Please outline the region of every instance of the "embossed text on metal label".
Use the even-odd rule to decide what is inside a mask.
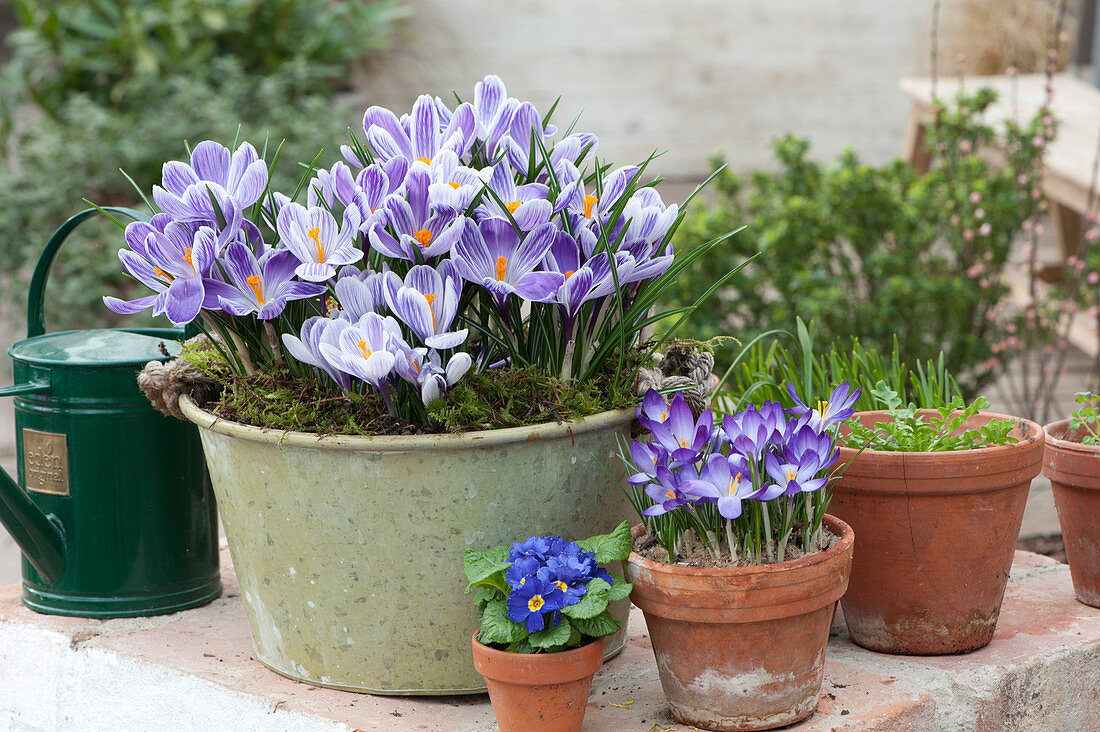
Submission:
[[[42,493],[68,496],[70,492],[70,480],[67,443],[67,435],[23,428],[23,463],[27,490]]]

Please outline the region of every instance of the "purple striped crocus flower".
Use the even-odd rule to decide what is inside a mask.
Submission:
[[[559,272],[536,271],[552,245],[556,230],[553,224],[547,223],[530,232],[521,240],[519,235],[507,220],[491,218],[466,227],[460,240],[456,245],[451,260],[457,272],[464,279],[488,289],[503,310],[509,297],[514,293],[527,300],[538,302],[550,302],[566,278]]]
[[[212,221],[211,192],[222,195],[231,200],[236,208],[243,209],[255,203],[262,195],[268,184],[268,172],[266,163],[258,157],[253,145],[243,142],[232,155],[228,149],[215,141],[208,140],[200,143],[193,149],[189,164],[178,161],[165,162],[162,171],[162,186],[153,186],[153,198],[163,212],[180,221]]]
[[[513,171],[506,162],[501,162],[492,169],[491,175],[486,185],[495,195],[486,193],[478,210],[475,214],[475,218],[491,217],[505,218],[510,215],[522,231],[529,231],[549,221],[553,207],[547,199],[548,187],[538,183],[533,183],[516,186]]]
[[[450,112],[442,104],[428,95],[422,95],[415,101],[411,114],[398,119],[391,110],[376,106],[366,109],[363,125],[368,140],[379,161],[385,162],[395,157],[402,157],[412,164],[419,160],[427,164],[442,150],[452,150],[460,159],[467,153],[474,140],[475,122],[473,110],[469,104],[461,104],[447,120],[443,112]]]
[[[427,347],[435,349],[452,349],[465,342],[468,333],[467,329],[451,332],[450,327],[457,313],[461,291],[461,280],[454,274],[450,262],[443,261],[439,271],[429,265],[416,265],[409,270],[403,282],[397,274],[389,272],[385,280],[385,291],[386,301],[391,311],[414,332]]]
[[[326,288],[323,284],[294,281],[295,269],[300,262],[290,250],[268,250],[259,258],[245,245],[235,241],[228,244],[221,260],[229,283],[210,278],[203,281],[208,293],[215,298],[221,309],[235,316],[242,316],[254,313],[261,320],[270,320],[281,314],[288,301],[304,299],[317,296],[325,292]]]
[[[295,268],[295,274],[303,280],[310,282],[325,282],[337,274],[336,266],[350,264],[363,259],[363,252],[354,245],[359,227],[359,215],[356,208],[345,209],[342,226],[338,226],[332,214],[322,206],[307,208],[291,201],[283,206],[277,217],[277,228],[282,244],[296,256],[301,263]],[[349,173],[348,184],[354,186]]]
[[[414,166],[406,176],[405,195],[395,193],[386,198],[380,218],[371,226],[368,236],[372,247],[384,255],[417,263],[432,260],[449,252],[465,231],[466,218],[449,209],[433,210],[429,196],[430,175],[427,166]]]
[[[371,385],[379,391],[384,391],[386,382],[393,372],[397,359],[408,349],[400,334],[400,327],[394,318],[381,316],[376,313],[368,313],[355,323],[340,331],[337,346],[322,342],[319,346],[322,356],[335,368]]]
[[[352,323],[341,318],[328,318],[320,316],[313,316],[305,320],[300,331],[300,337],[287,333],[282,334],[282,341],[288,352],[297,360],[320,369],[336,382],[342,390],[347,391],[351,389],[351,376],[336,367],[326,359],[320,348],[322,343],[339,348],[339,334]]]
[[[119,250],[118,255],[123,267],[128,273],[153,290],[156,294],[127,301],[105,295],[103,301],[109,310],[121,314],[133,314],[152,307],[154,316],[164,314],[174,325],[185,325],[197,317],[207,298],[203,276],[215,261],[217,242],[213,229],[201,226],[197,232],[189,225],[173,221],[166,214],[158,214],[149,222],[134,222],[128,225],[125,232],[125,238],[130,248]]]

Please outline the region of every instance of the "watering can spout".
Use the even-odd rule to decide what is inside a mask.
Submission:
[[[60,529],[41,509],[37,507],[15,481],[4,471],[0,469],[0,520],[19,546],[23,553],[45,581],[54,583],[60,576],[64,566],[64,538]]]
[[[60,576],[64,566],[64,537],[61,530],[28,496],[6,472],[0,469],[0,521],[12,536],[23,553],[45,581],[54,583]],[[48,376],[36,373],[36,378],[29,383],[0,388],[0,397],[33,394],[47,392],[50,388]]]

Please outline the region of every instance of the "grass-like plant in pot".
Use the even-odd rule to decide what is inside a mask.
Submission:
[[[373,106],[364,115],[363,133],[341,148],[346,162],[305,174],[297,191],[270,191],[267,158],[246,142],[232,151],[210,140],[194,146],[189,162],[166,162],[161,186],[153,188],[152,220],[130,224],[120,257],[127,271],[155,292],[128,302],[105,299],[116,313],[151,309],[178,324],[193,322],[210,336],[211,350],[184,352],[224,393],[202,407],[187,397],[178,400],[185,416],[198,424],[260,661],[289,677],[338,688],[381,693],[462,693],[485,688],[469,661],[469,638],[477,623],[472,609],[451,606],[467,581],[449,559],[465,546],[489,546],[531,533],[582,537],[608,531],[629,515],[629,504],[597,465],[616,454],[617,437],[629,435],[637,369],[661,344],[643,342],[643,329],[671,313],[653,310],[659,295],[693,259],[719,241],[700,245],[698,252],[674,255],[668,242],[684,210],[664,203],[641,165],[614,168],[594,156],[595,135],[555,129],[531,104],[509,97],[500,78],[489,76],[475,86],[473,102],[452,106],[425,94],[406,116]],[[626,643],[622,630],[607,643],[609,655]],[[624,620],[629,605],[621,600],[612,611]],[[693,308],[678,308],[680,323]]]
[[[852,412],[849,405],[859,394],[842,385],[832,394],[831,407],[795,407],[792,417],[775,401],[723,416],[719,425],[709,410],[696,419],[679,394],[670,403],[654,390],[647,393],[637,416],[652,438],[633,442],[621,459],[631,467],[631,499],[643,522],[634,528],[634,549],[625,566],[633,603],[644,611],[663,687],[674,717],[684,723],[711,730],[759,730],[788,725],[814,713],[824,672],[825,648],[836,602],[846,590],[854,535],[846,523],[824,513],[829,502],[828,473],[838,456],[833,444],[836,425]]]
[[[1051,482],[1076,597],[1081,603],[1100,608],[1100,397],[1092,393],[1084,392],[1075,395],[1079,408],[1067,419],[1048,424],[1044,428],[1046,439],[1042,472]]]
[[[621,623],[610,615],[609,603],[627,598],[631,586],[599,565],[626,560],[631,546],[629,522],[624,521],[612,533],[574,542],[554,536],[531,537],[510,547],[498,546],[482,553],[467,547],[464,553],[464,570],[470,583],[467,592],[475,589],[480,628],[473,638],[474,665],[485,679],[501,732],[574,732],[580,729],[593,676],[603,662],[604,639],[618,631]]]
[[[831,511],[852,526],[858,537],[848,591],[841,603],[850,635],[857,645],[881,652],[921,655],[964,653],[983,647],[992,639],[1010,570],[1031,480],[1039,473],[1044,441],[1042,429],[1028,420],[982,411],[988,404],[982,397],[967,406],[957,397],[939,409],[919,409],[913,402],[907,405],[882,382],[873,394],[887,410],[857,413],[841,427],[840,462],[848,467],[835,483]]]

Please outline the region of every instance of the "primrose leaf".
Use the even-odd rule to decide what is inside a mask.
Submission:
[[[605,610],[608,602],[608,592],[611,586],[603,579],[595,578],[588,583],[586,592],[578,603],[563,608],[561,612],[573,618],[588,618],[594,616]]]
[[[609,602],[621,600],[629,596],[633,586],[618,577],[613,575],[613,583],[609,591],[608,596]]]
[[[521,623],[516,623],[508,618],[506,605],[504,601],[494,601],[487,604],[481,613],[479,641],[485,644],[490,643],[510,644],[520,640],[527,635],[526,629]]]
[[[529,640],[532,645],[537,648],[546,648],[565,645],[570,638],[572,631],[572,626],[567,618],[562,617],[558,625],[552,628],[545,628],[530,635]]]
[[[629,556],[632,546],[629,521],[624,521],[608,534],[599,535],[576,542],[584,551],[595,551],[595,558],[598,563],[604,563],[624,560]]]
[[[609,611],[606,611],[592,618],[576,619],[573,621],[579,631],[585,635],[593,637],[603,637],[617,632],[621,626],[620,622],[612,618]]]
[[[508,589],[502,574],[512,565],[507,559],[508,549],[500,545],[485,552],[479,552],[468,547],[464,549],[463,556],[464,571],[469,582],[466,593],[470,592],[475,587],[482,587],[489,586],[496,587],[507,593]],[[493,576],[499,573],[499,577]]]

